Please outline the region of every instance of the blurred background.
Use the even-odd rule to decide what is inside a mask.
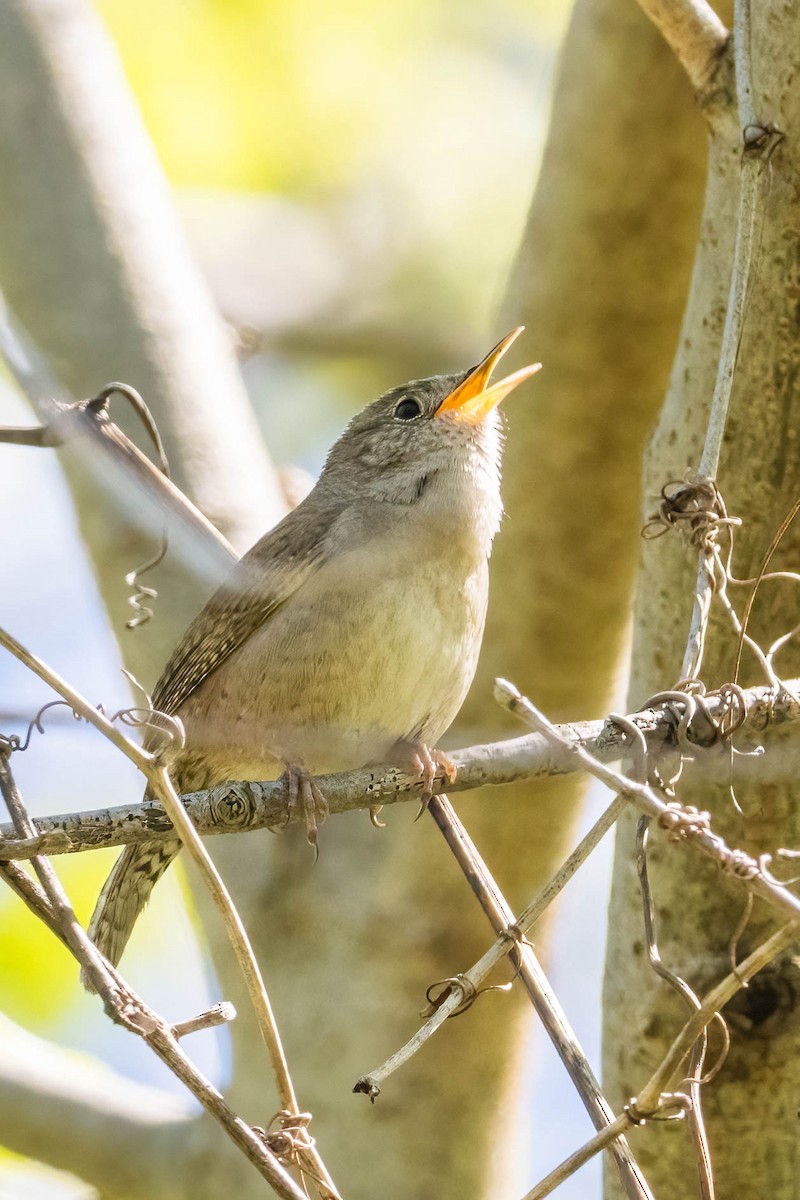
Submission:
[[[259,422],[276,464],[303,468],[294,485],[305,488],[348,417],[374,395],[405,379],[464,367],[488,346],[534,185],[546,125],[554,61],[570,8],[568,0],[387,0],[378,6],[347,0],[333,7],[316,0],[100,0],[96,7],[113,39],[170,182],[193,250],[227,323]],[[50,452],[2,447],[0,497],[7,520],[2,541],[7,582],[0,601],[2,624],[109,710],[129,703],[117,648],[80,543],[67,487]],[[179,1093],[178,1084],[142,1046],[97,1016],[96,1005],[79,991],[72,962],[10,895],[0,891],[0,1011],[32,1033],[95,1056],[138,1083]],[[136,801],[142,787],[135,771],[93,734],[56,708],[14,767],[32,813],[46,813]],[[217,998],[193,935],[177,871],[171,871],[131,947],[125,970],[156,1008],[176,1017]],[[593,1062],[598,1062],[599,983],[606,862],[596,855],[566,895],[552,968],[556,986]],[[536,1042],[521,1083],[518,1116],[523,1185],[544,1172],[588,1134],[588,1124],[549,1050]],[[5,1153],[0,1159],[0,1198],[94,1197],[84,1185]],[[0,729],[18,734],[50,694],[5,655],[0,660]],[[59,860],[60,872],[81,916],[87,918],[114,855],[111,851]],[[204,1032],[192,1042],[198,1065],[220,1081],[226,1072],[226,1035]],[[28,425],[32,416],[8,375],[0,374],[0,422]],[[563,1188],[563,1197],[587,1196],[599,1177],[596,1163]],[[182,946],[182,968],[165,985],[158,963]],[[0,1045],[23,1048],[22,1031],[2,1023]],[[597,928],[570,919],[570,912],[597,909]],[[64,747],[78,752],[79,768],[64,772]],[[537,355],[534,329],[528,335],[529,358]],[[578,955],[579,979],[567,970]]]

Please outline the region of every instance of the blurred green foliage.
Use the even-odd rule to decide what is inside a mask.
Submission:
[[[285,208],[264,210],[265,239],[249,238],[254,285],[244,298],[242,281],[225,279],[225,245],[233,246],[242,210],[231,209],[199,227],[190,209],[188,225],[226,316],[237,326],[266,331],[270,351],[291,342],[290,352],[328,354],[331,330],[349,331],[348,352],[358,357],[384,356],[392,383],[417,372],[430,373],[438,357],[444,370],[477,352],[500,299],[527,208],[544,131],[547,96],[555,49],[569,9],[569,0],[388,0],[378,5],[346,0],[334,7],[318,0],[155,0],[98,0],[98,7],[118,47],[166,172],[177,189],[222,193],[271,194],[310,223],[286,262],[280,249],[297,229]],[[325,273],[330,248],[338,286]],[[305,304],[296,304],[297,286],[305,287]],[[314,332],[323,328],[322,346],[314,345]]]
[[[12,1019],[33,1029],[42,1030],[51,1022],[61,1022],[70,1015],[65,1010],[65,998],[77,998],[78,992],[75,962],[71,955],[30,912],[5,889],[0,899],[0,960],[3,966],[0,988],[0,1009]],[[74,859],[64,856],[57,861],[58,873],[76,910],[84,921],[88,918],[95,898],[114,859],[114,853],[103,852]]]
[[[474,123],[490,120],[498,105],[497,89],[506,92],[518,70],[520,85],[538,47],[552,47],[564,21],[564,0],[467,0],[398,0],[370,6],[362,0],[345,0],[333,7],[319,0],[143,0],[98,0],[97,6],[117,44],[146,121],[171,180],[178,185],[278,191],[298,195],[345,186],[410,139],[416,162],[408,164],[416,176],[438,153],[467,151],[481,135]],[[437,133],[450,133],[450,144],[438,144]]]

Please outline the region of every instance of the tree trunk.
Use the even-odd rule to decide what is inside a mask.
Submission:
[[[753,575],[780,521],[800,492],[800,449],[797,438],[798,296],[797,204],[800,158],[794,132],[800,111],[796,80],[800,54],[800,14],[797,5],[767,0],[753,6],[749,43],[755,115],[761,123],[775,122],[787,135],[763,165],[747,307],[718,482],[730,512],[743,518],[732,569],[738,577]],[[796,966],[787,954],[728,1006],[733,1044],[722,1073],[702,1091],[717,1195],[725,1200],[759,1196],[782,1200],[798,1195],[797,1094],[800,1079]],[[718,361],[731,274],[742,151],[742,131],[729,95],[721,94],[713,114],[705,212],[689,298],[669,392],[645,465],[645,514],[653,510],[661,485],[698,470]],[[613,1104],[635,1095],[687,1016],[687,1009],[649,969],[643,951],[641,905],[633,859],[633,815],[618,827],[605,988],[605,1061],[607,1085]],[[662,960],[701,994],[730,970],[729,944],[743,910],[743,890],[687,849],[655,836],[649,858]],[[644,545],[638,583],[630,699],[633,707],[680,678],[698,555],[673,533]],[[692,778],[678,787],[679,800],[712,813],[712,827],[731,844],[755,854],[797,844],[800,822],[791,783],[736,788],[743,815],[737,813],[727,788]],[[658,1200],[700,1195],[691,1144],[685,1125],[666,1126],[654,1123],[634,1132],[633,1147]],[[759,593],[751,632],[763,646],[797,623],[797,597],[789,583],[767,583]],[[709,688],[731,678],[737,648],[729,623],[713,620],[701,677]],[[742,959],[775,927],[769,913],[757,906],[737,946]],[[796,563],[799,538],[792,532],[779,552],[783,565]],[[760,679],[755,661],[745,653],[741,683]],[[792,648],[778,663],[786,676],[798,669]],[[740,613],[748,592],[730,589]],[[609,1175],[609,1195],[618,1195],[616,1183]]]

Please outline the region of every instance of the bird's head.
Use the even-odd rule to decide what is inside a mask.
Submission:
[[[520,326],[500,341],[477,366],[462,372],[413,381],[390,390],[356,415],[329,453],[321,481],[339,486],[345,481],[352,490],[387,502],[412,503],[434,476],[477,478],[485,472],[499,481],[501,442],[497,406],[511,391],[538,371],[542,364],[532,364],[493,384],[490,377],[496,364],[524,328]]]

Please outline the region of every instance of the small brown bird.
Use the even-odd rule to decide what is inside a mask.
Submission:
[[[266,780],[287,772],[289,800],[303,807],[310,841],[316,839],[316,815],[325,804],[311,776],[394,760],[414,768],[429,791],[438,764],[451,771],[447,757],[433,749],[460,709],[476,669],[487,607],[488,557],[501,518],[499,401],[541,367],[533,364],[492,385],[492,368],[523,329],[511,332],[472,371],[415,381],[389,391],[358,414],[331,449],[318,482],[306,499],[249,551],[190,626],[169,661],[152,697],[155,709],[178,716],[186,728],[186,746],[172,769],[175,786],[183,794],[233,780]],[[180,847],[177,839],[125,847],[102,890],[88,930],[100,950],[116,965],[153,887]]]

